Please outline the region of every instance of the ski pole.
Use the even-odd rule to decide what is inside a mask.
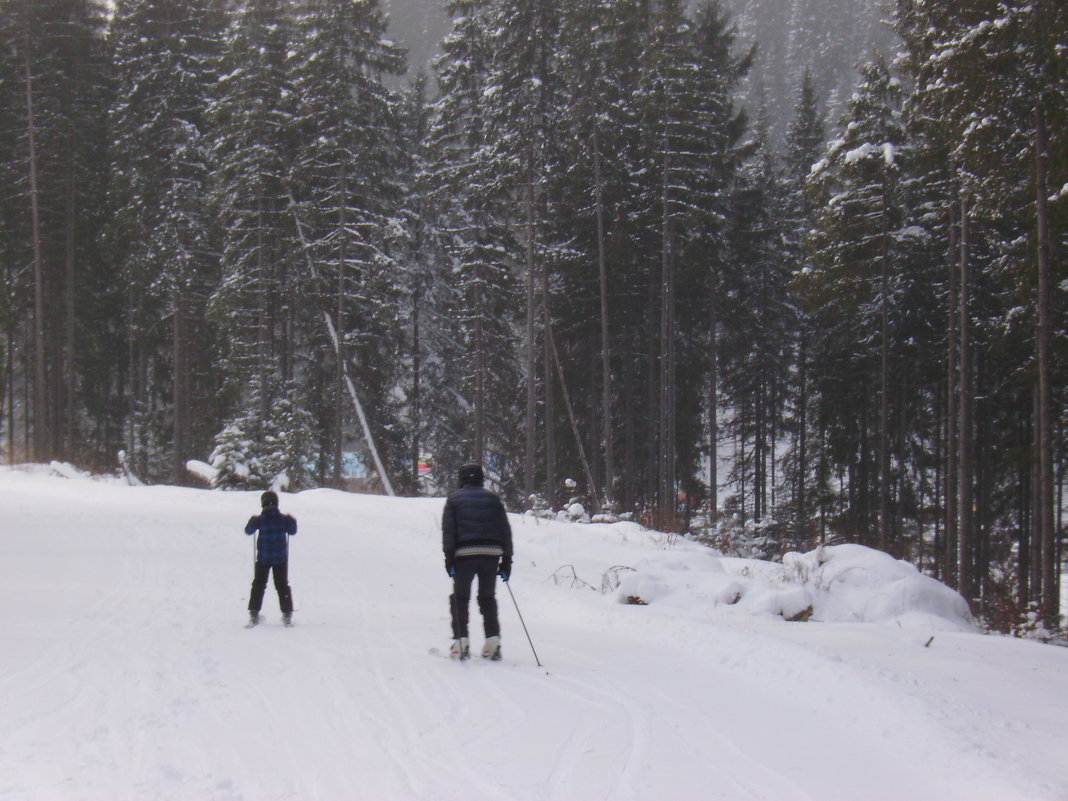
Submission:
[[[538,667],[543,667],[539,660],[528,631],[517,603],[513,592],[510,587],[510,581],[504,581],[504,583],[509,592],[514,604],[521,623],[533,653]]]

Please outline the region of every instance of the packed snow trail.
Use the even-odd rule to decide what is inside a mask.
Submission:
[[[292,799],[334,801],[582,801],[589,799],[704,801],[901,801],[1051,801],[1068,797],[1062,756],[1068,730],[1068,650],[941,628],[934,632],[893,626],[786,622],[692,601],[686,594],[715,556],[684,541],[644,535],[634,526],[584,526],[512,517],[516,546],[513,587],[545,668],[536,667],[510,599],[499,591],[505,659],[494,664],[476,657],[462,664],[427,654],[431,647],[448,648],[448,583],[440,556],[440,500],[357,496],[322,490],[282,496],[282,510],[298,517],[300,530],[291,543],[291,581],[297,610],[293,629],[282,627],[273,587],[269,584],[260,626],[243,629],[253,554],[241,527],[258,508],[257,494],[142,487],[0,470],[0,500],[6,517],[0,545],[0,801],[203,801]],[[563,564],[592,581],[614,564],[652,564],[678,579],[647,607],[619,604],[609,595],[546,581]],[[472,604],[472,650],[481,650],[478,609]]]

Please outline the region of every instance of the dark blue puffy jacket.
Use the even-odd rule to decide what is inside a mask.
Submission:
[[[261,514],[251,517],[245,528],[245,534],[251,535],[258,530],[259,534],[257,549],[257,562],[262,565],[277,565],[288,561],[288,545],[287,536],[297,534],[297,521],[290,515],[281,513],[277,507],[267,507]]]
[[[459,547],[483,545],[498,546],[502,549],[505,559],[510,560],[513,552],[511,530],[504,507],[498,496],[479,485],[466,485],[451,493],[446,502],[442,519],[443,549],[446,555],[454,554]]]

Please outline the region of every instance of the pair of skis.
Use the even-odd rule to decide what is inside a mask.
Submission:
[[[470,648],[466,647],[454,645],[447,653],[442,651],[436,647],[432,647],[428,650],[431,655],[447,658],[453,661],[464,662],[471,659]],[[483,654],[482,658],[487,661],[501,661],[502,657],[502,652],[499,646],[490,654]]]
[[[251,617],[245,625],[245,629],[250,629],[259,625],[263,619],[260,615],[255,615],[257,616]],[[283,620],[282,620],[284,627],[289,628],[293,626],[292,618],[288,616],[283,616]]]

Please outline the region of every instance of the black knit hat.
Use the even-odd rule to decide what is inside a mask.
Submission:
[[[481,485],[484,480],[484,475],[482,465],[475,463],[467,463],[460,467],[458,474],[459,482],[461,486],[472,485]]]
[[[265,491],[261,496],[261,508],[267,508],[272,507],[277,508],[279,504],[278,495],[273,491]]]

